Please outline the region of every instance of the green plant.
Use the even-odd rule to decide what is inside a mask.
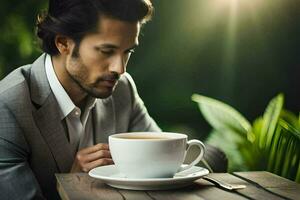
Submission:
[[[227,154],[229,161],[229,171],[258,170],[267,170],[300,183],[300,113],[298,117],[290,111],[283,109],[284,97],[281,93],[270,101],[263,115],[254,120],[253,125],[236,110],[230,106],[217,100],[196,94],[194,94],[191,99],[198,103],[201,112],[206,120],[214,128],[206,142],[219,147]]]

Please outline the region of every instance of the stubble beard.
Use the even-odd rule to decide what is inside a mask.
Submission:
[[[86,66],[84,65],[80,56],[73,56],[72,54],[71,60],[69,64],[74,66],[70,67],[73,68],[79,69],[81,70],[77,71],[77,74],[72,73],[68,70],[66,70],[69,76],[79,87],[83,92],[90,96],[95,98],[99,98],[103,99],[107,98],[112,95],[112,93],[114,90],[116,86],[115,86],[112,88],[106,88],[100,89],[102,88],[96,88],[100,81],[101,83],[101,78],[98,79],[95,83],[91,84],[87,84],[85,80],[86,80],[84,76],[82,75],[86,72],[81,69],[86,69]]]

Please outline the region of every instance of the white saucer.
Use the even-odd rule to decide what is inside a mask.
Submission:
[[[117,169],[115,165],[106,165],[108,166],[103,166],[92,169],[89,173],[90,176],[99,179],[106,184],[116,188],[134,190],[161,190],[172,189],[186,186],[192,184],[196,180],[208,174],[209,172],[207,169],[200,167],[195,166],[183,172],[178,173],[172,178],[157,178],[137,179],[133,179],[127,178],[121,175]]]

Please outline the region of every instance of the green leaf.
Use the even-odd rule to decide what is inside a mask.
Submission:
[[[229,171],[244,170],[267,170],[290,179],[300,182],[300,121],[296,115],[289,111],[283,109],[284,96],[281,93],[271,100],[267,107],[263,116],[256,119],[253,123],[252,127],[246,119],[237,111],[230,106],[214,99],[195,94],[192,97],[193,101],[197,102],[202,113],[205,118],[211,125],[215,129],[208,139],[208,143],[212,144],[221,148],[227,154],[229,161]]]
[[[282,119],[281,120],[280,118],[279,123],[282,127],[288,131],[289,131],[290,134],[294,136],[299,140],[300,140],[300,130],[299,130],[289,123]]]
[[[294,153],[295,155],[296,148],[295,143],[296,145],[296,140],[292,137],[291,136],[288,140],[288,144],[287,147],[283,164],[281,175],[284,177],[288,177],[289,173],[289,172],[291,169],[291,167],[293,159]]]
[[[198,103],[200,110],[205,118],[211,126],[215,129],[219,131],[230,130],[238,133],[241,135],[252,134],[251,131],[251,125],[240,113],[230,106],[217,100],[211,98],[196,94],[192,94],[192,100]]]
[[[279,123],[279,124],[285,132],[288,137],[289,137],[289,141],[287,146],[287,150],[285,154],[285,160],[283,166],[281,175],[292,180],[296,180],[297,170],[300,160],[300,135],[299,130],[298,130],[290,124],[284,120],[280,118]]]
[[[298,165],[298,168],[295,180],[297,183],[300,183],[300,162]]]
[[[228,166],[228,170],[229,172],[238,171],[242,171],[249,170],[248,166],[246,164],[245,157],[242,153],[239,148],[239,144],[244,143],[245,139],[235,132],[229,132],[229,130],[220,132],[213,130],[209,135],[206,141],[206,143],[219,147],[220,149],[224,151],[229,161]]]
[[[300,124],[297,116],[293,113],[287,110],[282,109],[284,110],[281,111],[280,118],[282,119],[289,123],[292,126],[300,132]]]
[[[292,179],[290,180],[294,180],[296,179],[297,171],[300,160],[300,150],[299,145],[300,147],[300,142],[298,139],[296,142],[295,140],[294,148],[295,146],[295,151],[293,153],[291,160],[291,164],[288,170],[288,173],[287,178]]]
[[[286,152],[288,140],[289,139],[289,135],[287,135],[286,130],[282,129],[281,133],[279,137],[279,141],[277,146],[277,150],[274,160],[275,158],[275,162],[274,173],[281,175],[281,173]]]
[[[263,118],[261,117],[258,118],[254,120],[256,121],[254,121],[252,126],[252,130],[254,137],[255,145],[259,146],[258,145],[258,142],[260,142],[256,139],[260,137],[261,130],[263,125]]]
[[[276,162],[276,158],[278,151],[278,145],[280,137],[282,131],[282,127],[281,126],[277,126],[273,140],[271,144],[270,150],[269,153],[268,164],[268,168],[267,166],[268,171],[274,172],[274,170]]]
[[[271,100],[267,107],[263,116],[263,125],[261,131],[261,133],[259,139],[259,147],[262,149],[267,148],[265,149],[269,149],[274,133],[282,108],[284,100],[284,98],[282,94],[280,94]]]
[[[268,158],[268,166],[267,170],[292,180],[296,180],[297,173],[298,167],[300,160],[300,140],[297,134],[290,124],[282,119],[279,119],[276,130],[274,136],[272,140]]]

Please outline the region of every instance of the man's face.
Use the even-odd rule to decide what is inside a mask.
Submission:
[[[106,98],[111,95],[121,74],[123,74],[126,70],[126,66],[133,50],[138,44],[138,38],[140,27],[139,22],[131,23],[118,20],[107,17],[102,17],[98,24],[98,32],[85,36],[80,43],[79,47],[74,45],[75,48],[72,49],[72,54],[66,59],[66,70],[72,80],[85,92],[89,95],[98,98]]]

